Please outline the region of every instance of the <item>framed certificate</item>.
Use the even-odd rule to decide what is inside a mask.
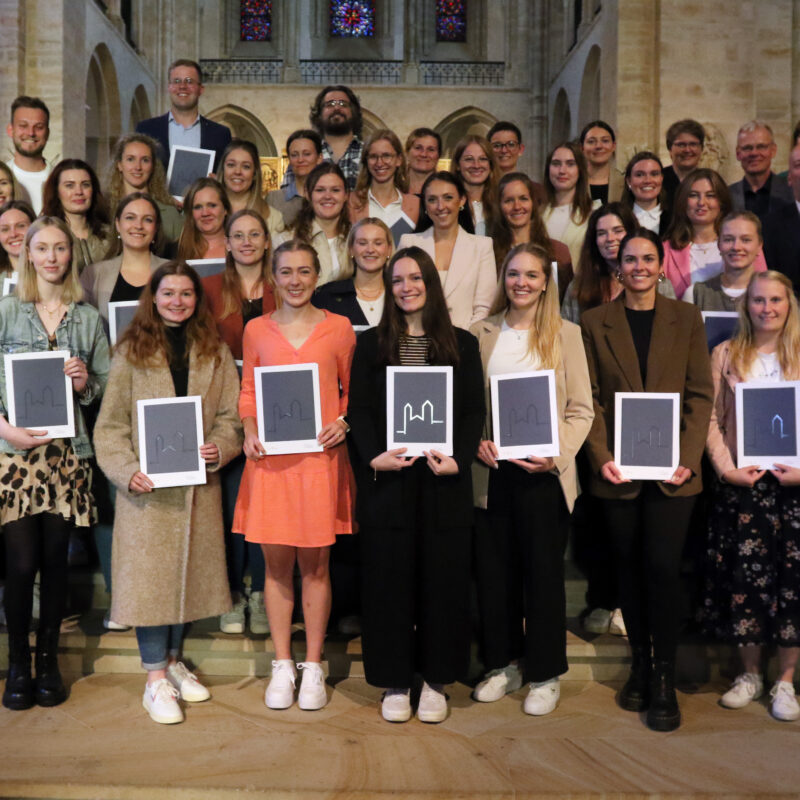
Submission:
[[[763,381],[736,383],[735,390],[735,403],[737,434],[737,468],[754,465],[764,469],[772,469],[776,463],[800,468],[800,443],[798,439],[798,421],[800,414],[800,381],[773,382]]]
[[[138,426],[140,459],[140,470],[148,476],[157,488],[193,485],[206,483],[205,462],[198,451],[203,442],[202,413],[202,400],[199,395],[178,398],[163,398],[137,401]]]
[[[679,447],[680,395],[676,393],[626,393],[616,392],[615,397],[615,461],[623,476],[628,479],[669,480],[679,465]]]
[[[7,296],[15,292],[18,281],[18,272],[14,271],[11,275],[3,278],[2,296]]]
[[[139,306],[139,301],[115,301],[108,303],[109,327],[111,344],[116,345],[124,330],[129,325],[135,314]]]
[[[213,167],[216,154],[214,150],[175,145],[170,148],[170,156],[167,173],[168,192],[181,203],[188,189],[195,180],[206,177],[213,172]]]
[[[701,311],[705,327],[709,353],[719,344],[733,337],[737,329],[739,316],[738,312],[732,311]]]
[[[223,257],[222,259],[191,259],[186,262],[189,265],[196,271],[201,279],[213,275],[218,274],[224,271],[226,265],[226,261]]]

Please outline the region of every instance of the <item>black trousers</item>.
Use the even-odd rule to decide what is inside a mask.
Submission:
[[[667,497],[653,481],[645,481],[638,497],[631,500],[605,500],[604,505],[612,542],[618,561],[620,603],[631,646],[647,646],[652,642],[654,659],[673,660],[676,654],[680,619],[680,561],[696,497]]]
[[[500,461],[499,469],[491,471],[487,512],[478,511],[474,541],[475,571],[480,612],[481,638],[484,664],[488,670],[502,668],[512,660],[524,657],[524,678],[526,682],[540,682],[567,672],[566,643],[566,604],[564,578],[564,557],[568,532],[568,512],[558,478],[551,474],[530,474],[515,465]]]
[[[436,478],[421,460],[403,474],[403,479],[412,483],[405,496],[415,498],[416,505],[411,518],[416,520],[414,527],[362,527],[360,534],[362,591],[362,643],[366,680],[372,685],[387,688],[410,688],[415,673],[419,672],[428,683],[447,684],[463,678],[469,667],[470,633],[469,600],[471,531],[469,527],[446,527],[436,521]],[[387,524],[391,514],[387,509]]]

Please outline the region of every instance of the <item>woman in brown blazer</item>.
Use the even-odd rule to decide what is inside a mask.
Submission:
[[[695,499],[702,489],[700,465],[712,408],[713,390],[705,333],[700,311],[690,305],[667,299],[656,292],[663,263],[663,248],[656,234],[641,228],[623,239],[619,251],[619,278],[625,290],[616,300],[585,312],[582,318],[583,334],[592,385],[595,419],[586,444],[592,472],[589,490],[604,501],[605,516],[618,563],[621,607],[632,650],[632,672],[618,699],[625,710],[647,710],[647,725],[655,730],[672,730],[680,725],[680,714],[674,690],[674,666],[678,634],[679,561]],[[669,481],[655,482],[624,480],[614,460],[614,412],[616,392],[675,392],[680,394],[680,464]]]

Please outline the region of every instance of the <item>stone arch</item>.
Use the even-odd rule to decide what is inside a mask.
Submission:
[[[561,88],[558,93],[554,104],[551,124],[550,139],[550,146],[553,147],[558,143],[569,139],[570,137],[572,128],[571,115],[568,96],[564,88]]]
[[[442,138],[442,149],[441,158],[450,159],[453,151],[459,140],[468,135],[476,135],[485,136],[497,120],[493,115],[477,107],[465,107],[452,113],[439,122],[434,128]]]
[[[111,53],[106,45],[101,43],[95,49],[90,58],[86,78],[85,142],[86,160],[97,170],[104,169],[109,159],[114,145],[121,131],[121,112],[119,88],[116,69]]]
[[[137,124],[142,121],[151,117],[151,113],[149,101],[146,91],[143,85],[139,84],[136,88],[132,97],[130,111],[129,130],[134,130]]]
[[[600,65],[601,49],[595,44],[590,50],[585,63],[581,85],[578,112],[578,122],[577,129],[581,130],[589,122],[600,118],[600,88],[601,84]]]
[[[362,107],[361,109],[363,122],[361,140],[365,141],[376,131],[381,129],[390,128],[380,117]]]
[[[236,138],[244,139],[254,143],[258,151],[260,157],[277,157],[279,153],[272,136],[260,120],[250,112],[238,106],[230,104],[216,108],[207,115],[209,119],[227,126],[231,129],[232,135]]]

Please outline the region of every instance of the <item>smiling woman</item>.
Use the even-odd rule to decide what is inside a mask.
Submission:
[[[220,183],[212,178],[206,177],[199,179],[193,183],[184,199],[184,225],[177,247],[178,257],[185,260],[211,258],[224,258],[226,254],[224,227],[226,219],[231,212],[231,207],[226,192]]]
[[[18,270],[18,261],[21,254],[25,235],[35,217],[34,211],[28,204],[21,201],[10,201],[0,207],[0,275]]]

